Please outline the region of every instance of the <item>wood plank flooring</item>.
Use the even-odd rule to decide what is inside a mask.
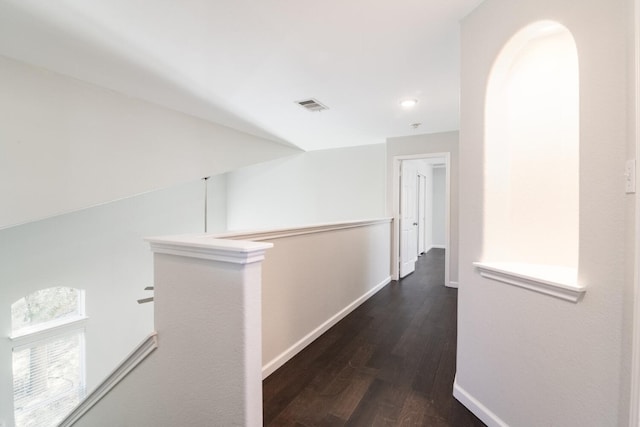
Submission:
[[[444,250],[433,249],[419,259],[415,273],[398,282],[392,282],[263,381],[264,426],[400,426],[471,427],[485,425],[451,396],[455,371],[457,290],[444,287]]]

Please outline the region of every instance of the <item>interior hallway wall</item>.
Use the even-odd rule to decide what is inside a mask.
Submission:
[[[446,243],[445,240],[445,233],[446,227],[445,223],[446,207],[446,169],[441,167],[435,167],[432,169],[433,183],[433,199],[432,214],[433,246],[440,247],[444,247]]]
[[[247,165],[296,153],[300,150],[250,135],[61,75],[6,58],[0,57],[0,165],[0,194],[4,208],[0,210],[0,228],[21,224],[158,189],[166,188]]]
[[[623,334],[630,329],[630,307],[623,300],[633,282],[625,272],[625,261],[634,258],[626,249],[634,228],[624,215],[628,212],[623,179],[624,163],[627,156],[627,99],[630,89],[627,79],[628,45],[632,40],[628,16],[633,15],[629,0],[599,0],[577,4],[573,0],[538,1],[487,0],[462,21],[461,147],[460,170],[460,282],[459,297],[457,386],[484,408],[484,414],[512,426],[560,425],[565,426],[628,426],[629,344]],[[578,281],[588,287],[582,302],[574,304],[480,277],[471,263],[483,260],[483,160],[484,154],[486,87],[492,65],[506,42],[523,27],[540,20],[555,20],[565,26],[574,36],[578,50],[580,85],[580,207]]]
[[[7,338],[11,332],[11,303],[36,290],[57,286],[75,287],[86,291],[86,351],[87,387],[90,392],[140,341],[153,331],[153,303],[138,305],[136,299],[154,295],[143,288],[153,284],[152,255],[144,237],[161,235],[204,232],[204,183],[200,180],[192,182],[23,225],[0,230],[0,371],[0,421],[8,422],[13,412],[11,341]],[[208,229],[213,232],[226,231],[226,175],[211,177],[208,184]]]
[[[6,338],[0,339],[0,421],[12,414],[10,324],[10,304],[34,290],[54,286],[71,286],[87,290],[87,381],[90,388],[115,366],[151,329],[151,305],[138,306],[135,300],[148,295],[142,289],[152,283],[150,253],[142,237],[157,234],[197,232],[203,229],[203,187],[200,178],[247,165],[296,153],[300,150],[240,132],[68,77],[0,56],[0,196],[3,208],[0,213],[0,332]],[[226,230],[226,187],[225,176],[210,181],[210,231]]]
[[[249,230],[377,218],[385,216],[385,165],[386,153],[384,144],[315,151],[246,167],[228,173],[227,204],[228,230]]]
[[[640,219],[636,204],[638,197],[637,191],[640,186],[636,184],[636,194],[626,194],[626,217],[627,231],[625,235],[625,275],[627,284],[623,298],[624,304],[622,323],[622,378],[631,378],[634,373],[631,368],[633,353],[632,349],[634,336],[634,316],[640,316],[640,312],[634,314],[634,306],[636,297],[636,288],[630,283],[637,280],[635,275],[640,266],[636,244],[637,235]],[[627,159],[636,159],[636,164],[638,165],[636,144],[640,144],[638,132],[640,125],[640,112],[637,103],[640,99],[637,85],[640,81],[640,64],[638,55],[640,55],[640,21],[639,17],[640,0],[635,0],[634,5],[634,13],[628,13],[627,18],[627,27],[634,30],[638,45],[628,42],[627,49],[628,88],[627,93]],[[630,403],[640,398],[631,394],[631,381],[622,380],[620,392],[622,396],[631,395]],[[625,411],[632,413],[630,406],[622,402],[621,407],[621,414]],[[630,423],[640,423],[640,413],[635,420],[630,418]],[[640,177],[636,175],[636,182],[638,183]],[[640,410],[637,406],[633,411]]]

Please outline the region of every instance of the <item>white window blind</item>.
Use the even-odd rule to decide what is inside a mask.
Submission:
[[[77,331],[43,343],[37,342],[33,345],[13,350],[13,361],[14,410],[16,427],[24,427],[55,426],[66,414],[78,404],[85,394],[83,342],[84,338],[84,331]]]
[[[13,382],[15,427],[45,427],[54,426],[84,398],[86,392],[84,342],[84,300],[82,291],[70,288],[49,288],[29,295],[12,304],[13,330]]]

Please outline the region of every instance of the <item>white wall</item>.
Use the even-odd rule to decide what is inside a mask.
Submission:
[[[142,236],[199,231],[203,225],[201,177],[229,171],[235,168],[300,152],[291,148],[239,132],[70,78],[0,56],[0,197],[2,204],[0,211],[0,333],[5,338],[10,334],[10,303],[36,289],[57,285],[72,286],[87,290],[87,363],[89,388],[106,373],[150,330],[150,306],[137,306],[135,299],[149,295],[141,290],[151,282],[150,255]],[[8,338],[0,340],[0,422],[12,419],[11,348]],[[210,181],[209,231],[226,230],[226,184],[224,176]]]
[[[485,164],[490,173],[485,173],[484,261],[514,262],[544,265],[558,265],[576,270],[578,265],[579,181],[579,85],[578,54],[575,43],[570,33],[558,24],[544,21],[529,25],[517,34],[507,43],[493,67],[487,89],[486,115]]]
[[[75,425],[92,427],[211,426],[262,426],[262,391],[260,349],[261,345],[261,264],[265,252],[271,245],[264,243],[223,241],[208,235],[199,234],[182,238],[154,239],[151,245],[154,251],[154,281],[156,286],[155,317],[155,329],[157,333],[157,348],[132,370],[108,393],[99,400]]]
[[[270,232],[245,235],[230,234],[231,238],[273,243],[274,247],[269,250],[263,265],[262,293],[263,369],[265,376],[270,374],[316,338],[336,323],[391,280],[389,258],[391,239],[391,221],[387,219],[338,223],[310,229],[303,227]]]
[[[373,225],[314,234],[266,241],[274,244],[263,265],[263,364],[267,375],[274,371],[317,337],[331,327],[391,280],[389,258],[391,239],[391,225],[388,221]]]
[[[634,313],[634,305],[638,296],[636,289],[640,283],[640,277],[636,274],[640,265],[637,259],[640,247],[640,240],[637,235],[640,223],[640,212],[637,207],[640,194],[636,193],[626,195],[626,222],[627,226],[625,254],[625,277],[630,278],[635,277],[635,286],[625,286],[624,305],[622,322],[623,326],[622,359],[622,378],[630,378],[631,381],[622,381],[621,396],[631,395],[628,407],[634,406],[630,412],[630,426],[640,423],[639,415],[640,391],[636,386],[632,392],[631,387],[632,376],[637,378],[640,359],[638,354],[633,354],[633,341],[640,328],[634,329],[638,324],[640,312]],[[634,28],[636,43],[628,43],[627,48],[628,59],[627,63],[628,75],[633,77],[628,79],[627,104],[628,117],[627,124],[627,159],[637,159],[640,146],[640,111],[638,103],[640,96],[638,83],[640,83],[640,13],[640,0],[634,0],[635,13],[627,14],[627,24],[630,28]],[[636,174],[636,188],[640,188],[640,175]],[[626,409],[622,401],[621,414]],[[632,359],[634,359],[635,369],[632,369]]]
[[[387,218],[323,227],[297,228],[235,237],[260,241],[231,244],[229,240],[210,239],[200,236],[160,240],[156,246],[155,267],[158,299],[155,308],[159,347],[78,422],[79,426],[231,426],[257,426],[261,424],[261,387],[259,367],[260,339],[263,343],[264,374],[275,369],[384,285],[390,281],[389,255],[391,223]],[[274,242],[273,248],[268,249],[260,273],[259,256],[238,249],[250,250],[253,245],[260,247],[263,242]],[[253,264],[231,266],[227,263],[245,257]],[[260,337],[260,295],[262,291],[262,333]],[[196,243],[198,251],[194,251],[190,243]],[[188,258],[194,254],[203,259]],[[252,369],[257,359],[258,369]]]
[[[457,386],[476,402],[475,410],[489,418],[490,425],[497,425],[497,418],[512,426],[627,426],[628,390],[628,343],[621,334],[629,330],[630,308],[622,299],[632,285],[630,276],[625,277],[625,240],[634,232],[630,221],[625,222],[625,201],[623,175],[627,141],[627,45],[632,34],[627,17],[633,13],[628,0],[599,0],[577,4],[573,0],[538,1],[487,0],[462,22],[462,65],[460,155],[460,277],[458,323]],[[499,52],[512,35],[532,22],[548,19],[559,21],[573,33],[578,51],[580,86],[580,170],[579,282],[588,286],[584,300],[575,304],[481,278],[471,263],[483,257],[483,189],[484,115],[486,86],[491,68]]]
[[[212,233],[219,233],[227,230],[227,174],[214,175],[210,177],[207,183],[207,232]],[[201,199],[204,199],[204,191],[202,191]]]
[[[228,174],[228,229],[233,230],[258,229],[383,217],[385,213],[385,144],[360,147],[314,151],[243,168]]]
[[[10,304],[35,290],[55,286],[68,286],[86,290],[86,312],[89,318],[86,327],[86,350],[87,383],[89,391],[100,381],[147,335],[153,330],[153,304],[138,305],[136,300],[154,294],[143,289],[153,283],[152,256],[144,237],[177,233],[203,232],[203,214],[204,184],[200,179],[192,182],[83,210],[11,228],[0,230],[0,364],[0,420],[12,425],[11,341],[7,338],[11,330]],[[209,230],[218,232],[225,231],[225,175],[211,177],[209,181]]]
[[[441,247],[445,246],[445,232],[446,228],[445,223],[445,215],[446,211],[445,207],[446,199],[446,169],[441,167],[434,167],[432,170],[432,181],[433,187],[432,191],[433,195],[432,208],[432,233],[433,238],[432,245],[434,246]]]
[[[393,216],[393,160],[394,156],[436,153],[450,153],[450,177],[451,181],[450,194],[450,282],[458,282],[458,175],[459,171],[458,160],[458,131],[440,133],[391,138],[387,139],[387,216]]]
[[[0,195],[4,207],[0,211],[0,228],[23,223],[71,211],[224,172],[243,166],[300,152],[294,149],[138,100],[67,77],[5,58],[0,57],[0,167]]]

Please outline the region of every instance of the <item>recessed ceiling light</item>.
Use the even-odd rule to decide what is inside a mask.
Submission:
[[[400,106],[405,109],[410,109],[416,106],[418,102],[418,100],[413,98],[409,98],[405,99],[400,102]]]

